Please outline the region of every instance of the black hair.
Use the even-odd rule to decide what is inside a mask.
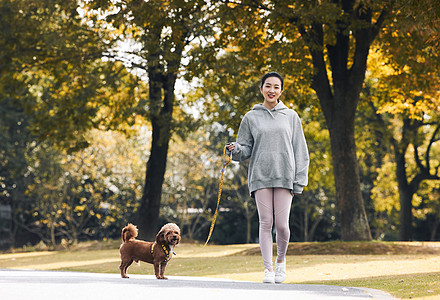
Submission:
[[[283,88],[284,82],[282,77],[279,73],[275,72],[269,72],[265,74],[264,74],[261,80],[261,83],[260,88],[262,88],[267,78],[272,77],[276,77],[280,79],[281,83],[281,90],[283,90]]]

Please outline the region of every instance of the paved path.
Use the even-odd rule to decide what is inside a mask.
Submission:
[[[192,277],[169,276],[169,280],[158,280],[149,275],[130,275],[131,279],[122,279],[119,274],[105,274],[70,272],[20,270],[0,270],[0,299],[11,300],[31,299],[36,300],[81,300],[85,299],[102,300],[120,299],[125,300],[173,299],[180,300],[184,299],[229,300],[256,300],[260,299],[271,300],[297,299],[301,300],[324,299],[334,300],[339,299],[344,300],[375,299],[385,300],[392,299],[390,295],[380,291],[360,288],[318,285],[292,284],[265,284],[261,283]]]

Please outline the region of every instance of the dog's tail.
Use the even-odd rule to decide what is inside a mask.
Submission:
[[[122,229],[122,238],[123,242],[127,242],[132,239],[135,239],[138,235],[138,230],[136,226],[130,223]]]

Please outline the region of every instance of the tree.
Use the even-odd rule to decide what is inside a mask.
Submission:
[[[165,2],[157,0],[153,1],[97,1],[89,2],[90,8],[106,11],[106,21],[110,23],[122,33],[125,38],[130,39],[139,45],[139,49],[128,51],[122,60],[127,60],[127,55],[131,55],[135,58],[126,62],[128,67],[135,69],[148,78],[149,95],[142,114],[152,123],[152,139],[150,155],[147,165],[143,195],[140,202],[138,222],[140,238],[153,239],[157,231],[162,189],[166,167],[170,139],[173,133],[177,132],[182,134],[195,127],[191,117],[187,114],[181,119],[175,117],[175,108],[179,105],[175,93],[176,81],[181,73],[185,58],[191,59],[190,48],[192,42],[197,40],[209,47],[210,42],[202,37],[213,36],[212,25],[212,20],[215,16],[205,1],[197,0],[186,1],[178,0]]]
[[[355,114],[365,76],[367,59],[371,45],[382,27],[386,17],[390,12],[389,3],[381,7],[369,6],[366,2],[342,1],[336,7],[330,3],[328,9],[340,11],[340,17],[335,17],[335,22],[326,27],[327,22],[320,13],[311,19],[309,24],[301,24],[296,17],[291,18],[291,22],[297,25],[302,37],[309,48],[315,70],[311,85],[317,94],[329,128],[339,214],[341,222],[341,232],[343,240],[371,240],[371,235],[362,198],[354,133]],[[325,7],[321,6],[317,12],[321,12]],[[331,71],[331,80],[328,74],[328,67]]]
[[[139,135],[133,135],[130,139],[120,132],[92,130],[86,134],[91,143],[89,147],[70,154],[47,143],[42,143],[27,153],[25,162],[28,175],[31,179],[24,194],[26,204],[15,210],[16,215],[15,220],[16,224],[35,234],[47,245],[52,248],[56,247],[60,240],[64,240],[63,245],[75,244],[79,241],[87,239],[100,239],[106,237],[120,237],[120,230],[133,218],[137,204],[136,200],[141,194],[140,184],[142,180],[140,162],[146,147],[146,141],[142,141]],[[125,159],[130,155],[130,160]]]
[[[112,64],[102,62],[103,53],[110,45],[106,43],[105,34],[94,31],[85,24],[77,11],[78,5],[77,1],[46,1],[3,1],[1,5],[2,38],[1,56],[2,76],[11,88],[11,81],[20,82],[26,89],[6,89],[4,94],[17,99],[16,106],[22,108],[28,116],[32,115],[31,122],[28,127],[35,136],[41,140],[48,140],[60,146],[74,150],[87,146],[83,134],[90,128],[99,125],[97,116],[101,106],[96,102],[98,93],[104,87],[113,85],[117,78],[118,70],[112,69]],[[106,76],[111,70],[113,76]]]
[[[127,73],[122,63],[101,60],[108,49],[113,46],[105,30],[98,31],[90,28],[78,11],[78,1],[54,1],[50,0],[20,1],[1,1],[0,6],[1,39],[0,44],[0,111],[9,117],[1,119],[1,145],[0,156],[2,163],[0,167],[0,202],[12,204],[14,215],[14,232],[18,230],[20,224],[27,224],[32,221],[32,216],[27,215],[36,199],[30,199],[25,193],[34,178],[30,175],[28,158],[33,156],[32,151],[50,145],[73,152],[88,146],[90,142],[85,136],[90,128],[110,128],[126,130],[125,124],[134,122],[133,112],[144,88],[141,83],[132,85],[136,80],[135,76]],[[42,181],[43,185],[52,183]]]
[[[440,163],[431,153],[436,145],[440,140],[440,121],[433,121],[431,116],[426,115],[423,120],[412,119],[407,116],[401,114],[400,119],[394,120],[398,125],[391,126],[382,115],[377,114],[377,122],[391,146],[394,154],[394,159],[396,166],[395,170],[398,187],[400,203],[400,229],[399,240],[412,240],[413,208],[413,198],[419,189],[422,182],[426,180],[440,180]],[[413,168],[409,169],[410,162],[408,154],[412,152],[412,158]],[[395,131],[389,130],[395,126],[400,129],[397,136]],[[410,151],[410,146],[412,146],[412,151]]]
[[[378,53],[376,64],[379,72],[372,69],[372,74],[377,80],[369,80],[367,86],[371,99],[370,104],[383,135],[388,141],[394,154],[394,159],[396,166],[396,179],[398,183],[400,203],[400,226],[399,239],[404,240],[412,240],[413,197],[424,180],[440,180],[440,164],[433,154],[440,139],[440,105],[438,87],[440,80],[437,71],[440,65],[440,58],[434,46],[427,42],[431,39],[431,32],[412,27],[401,21],[407,16],[402,13],[397,13],[394,20],[383,34],[380,40],[381,49]],[[409,169],[410,162],[415,166]],[[411,152],[412,159],[408,156]]]

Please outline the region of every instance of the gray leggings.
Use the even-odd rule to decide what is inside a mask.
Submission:
[[[286,254],[290,236],[289,219],[290,209],[292,201],[292,195],[290,190],[282,188],[268,188],[255,191],[255,196],[259,218],[259,233],[260,247],[265,269],[269,270],[273,269],[272,255],[273,249],[272,229],[273,223],[273,216],[275,216],[277,255],[277,260],[284,260]]]

